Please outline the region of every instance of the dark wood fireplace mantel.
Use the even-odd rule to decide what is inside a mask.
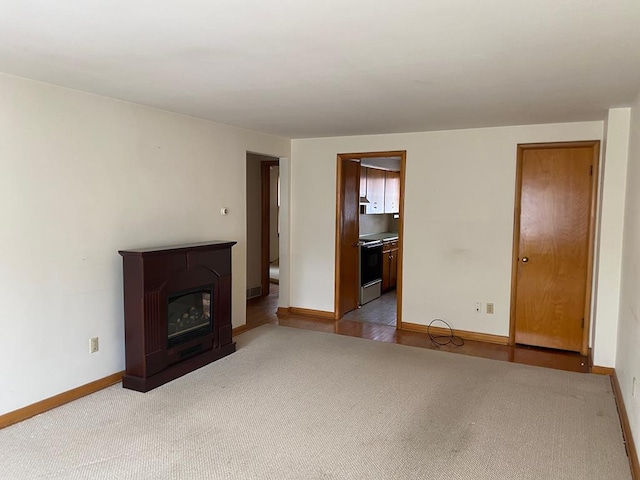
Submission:
[[[234,352],[235,344],[232,340],[231,305],[231,247],[237,242],[221,241],[211,241],[202,243],[118,251],[123,258],[126,371],[123,380],[123,387],[145,392]],[[196,291],[205,292],[211,299],[211,316],[210,326],[185,336],[183,341],[169,341],[168,312],[169,299],[180,293]]]

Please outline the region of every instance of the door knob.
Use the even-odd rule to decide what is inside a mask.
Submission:
[[[523,257],[522,260],[523,263],[527,263],[529,261],[528,257]]]

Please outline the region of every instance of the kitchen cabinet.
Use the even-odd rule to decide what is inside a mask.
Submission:
[[[400,172],[394,171],[387,171],[375,168],[360,166],[360,199],[366,198],[368,202],[364,207],[364,213],[369,214],[378,214],[399,213],[400,193]]]
[[[362,167],[361,165],[360,170],[360,193],[359,195],[361,199],[366,198],[367,194],[367,174],[368,168],[366,167]]]
[[[373,168],[366,168],[366,196],[369,202],[365,208],[365,214],[384,214],[385,188],[385,171]]]
[[[383,262],[382,283],[381,288],[383,292],[396,288],[397,282],[397,271],[398,243],[397,239],[392,241],[387,241],[383,243],[383,254],[382,252]]]
[[[400,189],[400,172],[394,171],[385,171],[384,204],[384,213],[399,213]]]

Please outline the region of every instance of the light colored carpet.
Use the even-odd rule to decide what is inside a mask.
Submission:
[[[115,386],[0,431],[0,479],[338,479],[570,479],[627,480],[631,478],[615,404],[608,377],[558,371],[324,333],[266,325],[238,336],[238,352],[144,395]]]

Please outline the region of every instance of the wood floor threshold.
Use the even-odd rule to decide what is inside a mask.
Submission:
[[[252,329],[260,325],[260,324],[253,325],[249,324],[245,324],[238,327],[233,328],[232,331],[232,336],[236,336],[247,331]]]
[[[503,345],[508,345],[509,341],[509,337],[461,330],[453,330],[453,334],[465,340],[475,341]],[[449,335],[450,331],[448,328],[432,326],[402,322],[400,329],[410,331],[424,333],[430,332],[434,335]]]
[[[621,424],[626,449],[630,464],[631,472],[633,480],[640,480],[640,463],[634,441],[622,393],[618,379],[617,374],[614,369],[611,369],[613,372],[610,378]]]
[[[37,415],[108,387],[120,382],[125,372],[122,371],[78,387],[17,410],[1,415],[0,416],[0,429],[4,428]]]
[[[306,317],[309,317],[327,320],[335,320],[335,316],[334,312],[325,311],[317,310],[295,307],[284,308],[280,307],[277,311],[277,315],[294,315]]]
[[[613,368],[593,365],[592,367],[591,365],[591,373],[596,374],[613,376],[615,373],[615,369]]]

